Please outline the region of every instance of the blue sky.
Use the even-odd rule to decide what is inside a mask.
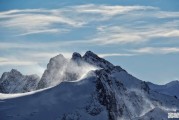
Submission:
[[[69,58],[74,51],[84,54],[88,49],[98,54],[116,65],[119,65],[138,78],[144,80],[159,84],[163,84],[179,78],[179,20],[179,0],[106,0],[91,0],[87,1],[81,0],[52,0],[32,0],[28,1],[22,0],[0,0],[0,75],[5,71],[15,68],[25,74],[31,74],[35,73],[41,75],[43,72],[50,58],[60,53]]]

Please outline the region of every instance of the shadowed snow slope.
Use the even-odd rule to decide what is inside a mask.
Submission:
[[[4,99],[0,101],[0,112],[1,120],[22,120],[26,119],[39,120],[54,120],[61,119],[67,117],[67,116],[75,120],[79,118],[83,119],[88,118],[93,119],[95,118],[86,112],[88,110],[87,107],[91,105],[91,101],[93,101],[93,94],[95,91],[95,83],[93,83],[95,79],[92,77],[88,77],[90,78],[77,82],[64,82],[57,86],[53,88],[27,96],[15,98],[13,99]],[[107,112],[104,110],[105,111],[100,111],[99,115],[95,117],[96,119],[100,120],[103,118],[107,118]],[[100,106],[99,110],[104,109],[104,108],[105,107],[99,105]],[[98,105],[97,101],[96,101],[95,105]]]

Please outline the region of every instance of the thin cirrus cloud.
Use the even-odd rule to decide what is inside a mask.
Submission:
[[[172,23],[159,23],[159,27],[156,28],[155,25],[143,25],[142,27],[132,26],[116,26],[104,26],[97,28],[98,32],[94,39],[85,42],[98,44],[102,45],[115,44],[127,44],[129,43],[134,44],[138,43],[136,44],[144,43],[148,41],[155,40],[155,38],[171,38],[171,39],[175,37],[179,38],[179,28],[178,30],[179,24],[177,27],[175,23],[170,22]],[[173,23],[175,26],[174,28]]]
[[[57,24],[65,25],[73,27],[78,27],[82,25],[83,23],[68,18],[59,13],[58,15],[54,15],[53,12],[53,10],[49,10],[50,12],[50,13],[46,11],[48,10],[38,9],[28,9],[26,10],[13,10],[0,13],[1,14],[0,19],[2,19],[0,23],[1,26],[9,29],[16,30],[20,30],[18,31],[22,34],[19,35],[25,35],[41,33],[55,33],[63,31],[65,29],[58,29],[53,27],[52,25]]]
[[[51,33],[55,33],[61,31],[58,27],[59,30],[55,30],[58,28],[54,28],[54,25],[58,24],[63,25],[67,27],[73,27],[71,28],[79,27],[83,27],[83,25],[87,24],[93,21],[101,21],[108,20],[113,16],[115,15],[126,14],[129,12],[137,11],[142,10],[149,10],[156,9],[156,8],[148,6],[119,6],[99,5],[90,4],[86,5],[82,5],[65,7],[60,9],[34,9],[14,10],[0,12],[0,19],[1,19],[0,23],[1,27],[4,27],[10,29],[15,29],[20,31],[21,35],[26,35],[42,33],[47,33],[47,32]]]
[[[31,61],[18,60],[16,59],[6,58],[2,58],[1,56],[0,61],[0,66],[9,65],[20,65],[20,66],[24,65],[22,66],[27,65],[33,65],[38,63]]]
[[[90,4],[86,5],[83,5],[72,7],[72,9],[76,9],[74,10],[80,13],[84,13],[97,14],[101,14],[105,16],[112,16],[121,14],[125,14],[132,11],[145,10],[153,10],[157,9],[156,7],[146,6],[116,6],[118,5],[114,6],[104,5],[99,5]]]
[[[67,30],[63,29],[65,30],[61,29],[62,30],[56,29],[46,29],[48,30],[44,29],[46,30],[36,30],[28,31],[28,32],[17,35],[18,36],[24,36],[34,34],[45,33],[49,34],[52,33],[61,33],[64,32],[62,33],[69,31]]]
[[[67,42],[69,41],[65,42],[66,41],[62,42],[61,41],[49,42],[33,42],[27,41],[29,42],[0,42],[0,50],[16,49],[32,49],[30,50],[36,49],[40,49],[38,50],[46,48],[52,49],[50,48],[56,48],[64,46],[67,46],[75,43],[71,42]]]
[[[136,54],[168,54],[175,53],[179,53],[179,48],[177,47],[146,47],[137,49],[131,50],[128,51],[135,53]]]
[[[162,11],[156,7],[146,6],[118,6],[100,5],[88,4],[86,5],[82,5],[65,7],[60,9],[35,9],[13,10],[0,12],[0,19],[2,19],[0,22],[1,27],[9,28],[13,30],[15,29],[20,32],[17,36],[22,36],[35,34],[46,33],[54,34],[55,33],[60,33],[69,32],[71,28],[80,27],[84,27],[84,25],[94,21],[110,21],[110,18],[117,19],[123,19],[123,23],[122,25],[115,27],[109,27],[104,28],[103,32],[99,31],[98,34],[100,36],[94,36],[97,38],[89,38],[93,40],[86,42],[97,43],[109,44],[124,43],[134,43],[143,41],[151,37],[160,36],[178,36],[178,29],[173,28],[173,29],[164,28],[162,25],[159,29],[154,30],[149,28],[146,26],[145,30],[136,28],[133,26],[122,27],[124,23],[125,26],[125,19],[131,19],[136,18],[131,22],[135,22],[143,17],[145,18],[150,16],[156,18],[171,18],[171,17],[175,18],[179,17],[179,12],[172,12]],[[53,27],[57,24],[64,25],[63,28]],[[97,26],[96,25],[97,29],[101,26]],[[106,37],[99,37],[104,35]],[[128,35],[130,32],[130,36]],[[140,12],[140,14],[137,13]]]

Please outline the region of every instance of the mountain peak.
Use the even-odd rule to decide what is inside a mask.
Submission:
[[[81,54],[80,54],[76,52],[74,52],[72,56],[72,60],[77,60],[82,58]]]
[[[96,54],[91,51],[87,51],[84,55],[83,57],[90,57],[88,56],[93,57],[98,57]]]
[[[98,67],[107,69],[108,67],[110,69],[114,67],[115,66],[106,60],[102,58],[101,58],[91,51],[87,51],[84,55],[83,58],[85,62],[89,62],[88,63]]]
[[[65,62],[66,64],[67,59],[61,54],[58,55],[50,59],[49,63],[47,64],[47,68],[50,69],[52,69],[56,67],[61,67]]]
[[[0,82],[2,82],[7,79],[7,78],[12,76],[15,77],[22,77],[23,75],[18,71],[15,69],[13,69],[9,72],[4,72],[1,77],[0,80]]]
[[[22,75],[19,71],[15,69],[10,69],[12,70],[8,73],[16,74],[17,76],[17,74]]]
[[[65,59],[65,57],[61,54],[58,55],[50,59],[50,61],[53,60]]]

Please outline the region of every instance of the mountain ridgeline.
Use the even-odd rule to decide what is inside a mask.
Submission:
[[[170,112],[176,112],[179,108],[179,100],[174,93],[174,89],[171,90],[174,94],[163,92],[165,88],[171,89],[172,86],[177,84],[169,84],[168,87],[163,87],[147,82],[138,79],[131,75],[125,70],[119,66],[116,66],[104,59],[99,57],[91,51],[87,51],[82,57],[79,53],[73,53],[73,54],[71,59],[67,59],[61,54],[51,58],[44,73],[40,79],[35,75],[25,76],[15,70],[3,74],[0,80],[0,91],[3,93],[15,93],[28,92],[21,94],[21,97],[13,97],[13,94],[0,94],[0,118],[3,120],[23,120],[27,119],[32,120],[86,120],[156,120],[168,120],[167,113]]]

